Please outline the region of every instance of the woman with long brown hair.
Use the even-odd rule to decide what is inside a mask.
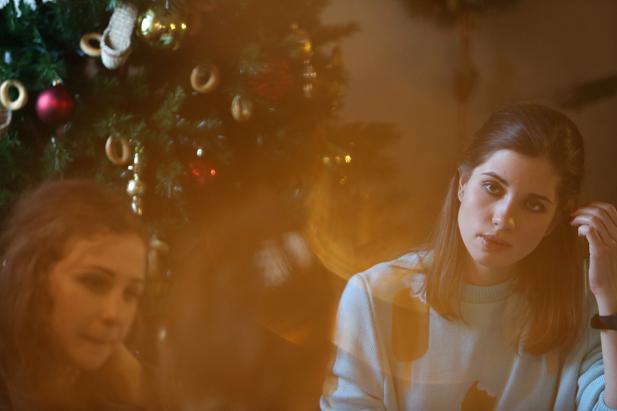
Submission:
[[[129,205],[124,199],[90,180],[65,180],[45,183],[21,197],[6,221],[1,241],[0,298],[0,408],[10,410],[104,410],[123,409],[144,403],[145,385],[142,368],[123,343],[135,318],[145,280],[147,234],[139,219],[131,213]]]
[[[321,400],[321,409],[518,410],[617,410],[617,213],[613,205],[599,202],[576,206],[583,178],[584,151],[582,138],[575,124],[563,114],[541,105],[521,104],[497,110],[477,132],[451,180],[441,215],[430,246],[370,269],[351,278],[340,301],[336,341],[339,350]],[[577,235],[586,239],[590,259],[585,267],[577,246]]]

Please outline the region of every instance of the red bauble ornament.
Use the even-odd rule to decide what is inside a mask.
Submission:
[[[268,67],[265,71],[251,77],[250,82],[251,89],[255,95],[265,100],[272,102],[277,102],[290,92],[294,85],[294,79],[291,64],[289,60],[285,58],[275,58],[268,63]]]
[[[59,126],[69,121],[71,117],[74,107],[74,100],[68,91],[62,85],[56,85],[41,92],[37,98],[36,109],[38,118],[43,122],[51,126]]]

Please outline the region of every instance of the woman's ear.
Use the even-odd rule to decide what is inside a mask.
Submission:
[[[464,191],[470,177],[469,172],[466,171],[459,167],[458,172],[459,177],[458,186],[458,197],[459,201],[462,201],[464,195]]]

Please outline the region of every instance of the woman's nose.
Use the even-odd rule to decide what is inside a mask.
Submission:
[[[125,311],[127,311],[126,302],[124,301],[122,293],[110,292],[104,299],[102,308],[101,317],[104,322],[109,325],[116,325],[121,323],[123,319]]]
[[[511,230],[516,228],[516,223],[514,215],[513,204],[509,199],[504,199],[504,200],[496,204],[493,214],[492,222],[495,227],[500,230]]]

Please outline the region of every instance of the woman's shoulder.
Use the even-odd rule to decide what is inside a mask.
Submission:
[[[409,289],[415,294],[420,294],[423,292],[427,267],[431,257],[430,252],[425,250],[414,250],[395,259],[377,264],[368,269],[353,276],[349,281],[350,285],[361,285],[365,288],[367,293],[373,297],[377,296],[383,298],[391,297],[403,289]]]

